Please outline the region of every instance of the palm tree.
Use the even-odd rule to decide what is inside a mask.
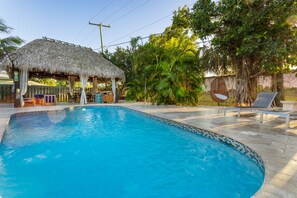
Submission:
[[[196,38],[194,35],[189,37],[187,33],[185,33],[183,29],[174,28],[168,27],[162,35],[155,35],[151,36],[149,42],[139,48],[139,53],[141,61],[139,67],[141,70],[138,74],[139,82],[133,85],[139,86],[147,88],[147,96],[152,103],[161,104],[170,104],[193,105],[197,104],[200,92],[197,87],[202,83],[203,75],[196,56],[197,52],[195,42]]]
[[[8,36],[10,37],[1,38],[0,36],[0,63],[5,56],[9,56],[9,55],[18,48],[16,47],[23,43],[23,40],[20,38],[16,36]],[[12,28],[8,27],[3,21],[3,20],[0,19],[0,34],[9,34]],[[9,76],[12,77],[12,71],[8,71]],[[1,71],[1,67],[0,69]]]
[[[16,36],[11,36],[4,38],[0,38],[0,60],[1,60],[6,56],[10,54],[12,52],[18,48],[16,47],[23,43],[23,40]],[[3,21],[3,20],[0,19],[0,34],[9,34],[12,28],[8,27]]]

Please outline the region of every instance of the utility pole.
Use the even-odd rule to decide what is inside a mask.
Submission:
[[[110,25],[103,25],[102,22],[99,24],[91,23],[89,20],[89,25],[94,25],[99,27],[100,31],[101,46],[102,54],[104,54],[104,47],[103,40],[102,27],[110,28]]]

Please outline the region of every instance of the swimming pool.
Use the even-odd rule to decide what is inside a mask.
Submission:
[[[82,107],[66,109],[61,111],[46,112],[27,114],[17,114],[12,116],[0,149],[0,196],[5,197],[229,197],[250,197],[261,187],[264,177],[263,168],[253,160],[227,144],[190,132],[185,129],[167,124],[122,107],[100,106],[102,107]]]

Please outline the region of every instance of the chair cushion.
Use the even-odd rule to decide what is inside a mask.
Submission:
[[[213,94],[218,98],[222,100],[226,100],[229,98],[227,96],[222,94],[217,93]]]

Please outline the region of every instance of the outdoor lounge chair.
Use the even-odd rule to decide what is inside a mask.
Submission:
[[[277,115],[286,119],[286,128],[287,130],[290,126],[290,118],[292,114],[296,115],[296,111],[285,111],[269,110],[259,110],[258,113],[260,113],[260,123],[263,123],[263,114],[270,114]]]
[[[226,112],[227,110],[238,111],[238,117],[240,117],[240,112],[245,111],[252,112],[256,112],[256,113],[260,110],[269,110],[269,108],[271,108],[272,103],[277,94],[277,92],[260,92],[257,96],[256,100],[254,102],[251,107],[224,107],[224,115],[226,115]]]
[[[36,102],[34,98],[24,98],[24,107],[31,107],[36,105]]]

